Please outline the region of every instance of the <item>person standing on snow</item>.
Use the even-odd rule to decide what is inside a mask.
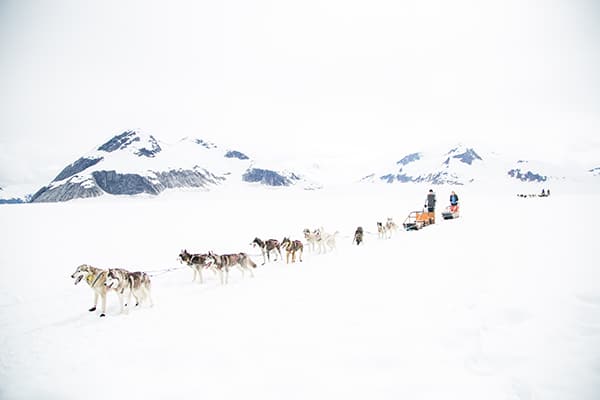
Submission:
[[[453,212],[457,209],[458,203],[458,197],[454,191],[452,191],[450,197],[450,211]]]
[[[428,212],[428,218],[429,224],[434,224],[435,222],[435,210],[436,196],[432,189],[430,189],[428,194],[427,195],[425,207],[427,208]]]
[[[434,212],[435,210],[436,196],[432,189],[430,189],[428,194],[427,196],[426,203],[425,205],[429,213],[430,212]]]

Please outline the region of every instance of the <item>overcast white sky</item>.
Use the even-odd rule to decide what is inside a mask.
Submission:
[[[375,0],[271,0],[175,1],[0,0],[0,183],[50,180],[66,165],[109,138],[128,129],[140,129],[168,142],[195,135],[255,155],[273,151],[283,157],[309,157],[327,154],[368,155],[396,153],[398,158],[433,143],[448,142],[524,150],[523,156],[536,153],[571,157],[577,153],[600,165],[600,15],[598,1],[564,0],[433,1]]]

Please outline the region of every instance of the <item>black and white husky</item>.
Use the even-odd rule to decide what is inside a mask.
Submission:
[[[238,267],[242,273],[243,278],[245,271],[250,272],[251,277],[254,277],[252,269],[257,267],[256,265],[246,253],[241,253],[218,255],[211,251],[210,250],[205,260],[205,266],[209,268],[214,268],[219,273],[221,284],[227,284],[228,280],[229,270],[234,267]]]
[[[381,222],[377,222],[377,226],[378,236],[379,239],[385,239],[389,238],[389,234],[388,230],[387,225]]]
[[[106,279],[104,285],[109,289],[113,289],[119,298],[120,307],[120,311],[122,314],[131,302],[132,294],[136,301],[136,306],[140,305],[145,299],[149,299],[151,307],[153,304],[151,294],[151,282],[149,276],[144,272],[131,272],[124,269],[116,268],[108,269]],[[127,303],[124,303],[125,295],[127,295]]]
[[[360,225],[356,230],[354,235],[353,242],[359,245],[362,243],[364,234],[363,229]]]
[[[191,254],[184,249],[180,253],[178,257],[180,262],[180,263],[184,263],[190,267],[193,271],[193,278],[192,282],[196,281],[197,275],[199,278],[199,283],[202,284],[203,282],[202,269],[207,268],[206,264],[206,260],[209,254]]]
[[[263,257],[263,266],[267,260],[270,262],[270,256],[271,252],[275,252],[275,258],[279,253],[279,259],[282,259],[281,251],[280,246],[281,248],[279,241],[275,239],[270,239],[263,241],[257,237],[250,243],[255,247],[258,246],[261,250]],[[273,260],[277,262],[277,257]]]
[[[130,294],[132,294],[136,301],[135,307],[141,305],[145,300],[149,301],[151,308],[153,305],[153,301],[151,295],[151,283],[150,276],[144,272],[137,271],[129,273],[130,289]],[[130,303],[130,300],[127,301]]]

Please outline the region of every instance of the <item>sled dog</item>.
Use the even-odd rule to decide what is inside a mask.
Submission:
[[[377,222],[377,223],[378,238],[381,239],[388,238],[388,233],[386,225],[381,222]]]
[[[193,278],[192,282],[196,282],[197,275],[199,278],[199,283],[202,284],[203,282],[202,269],[206,267],[206,260],[209,254],[190,254],[185,249],[180,252],[178,257],[180,263],[184,263],[190,267],[193,271]]]
[[[270,239],[263,241],[257,237],[250,243],[255,247],[258,246],[261,250],[263,257],[263,266],[268,260],[270,263],[270,256],[271,252],[275,252],[275,258],[279,253],[279,259],[282,259],[281,251],[280,246],[281,248],[279,241],[275,239]],[[273,261],[277,261],[276,257]]]
[[[246,253],[229,254],[223,255],[218,255],[211,251],[210,250],[205,260],[205,266],[214,268],[219,273],[221,284],[227,284],[228,280],[229,270],[234,267],[238,267],[242,273],[243,278],[245,271],[249,271],[252,278],[254,276],[251,268],[256,268],[256,265]]]
[[[355,243],[358,245],[362,244],[364,232],[363,234],[363,228],[359,226],[356,230],[354,236],[353,243]]]
[[[388,217],[385,226],[389,236],[391,237],[392,233],[396,233],[397,231],[397,226],[396,224],[391,217]]]
[[[135,271],[137,272],[129,272],[130,292],[136,300],[135,306],[141,305],[146,298],[150,303],[151,308],[153,305],[153,301],[151,295],[151,281],[149,275],[144,272]],[[127,301],[130,303],[130,300]]]
[[[107,289],[112,289],[117,295],[119,299],[120,309],[120,313],[124,313],[124,306],[127,306],[128,303],[124,303],[126,292],[130,300],[131,294],[129,278],[129,271],[123,269],[117,268],[107,269],[107,274],[104,283]]]
[[[123,300],[126,290],[128,293],[127,303],[124,304],[127,308],[131,303],[131,296],[135,298],[136,302],[135,306],[141,305],[143,301],[147,299],[150,303],[150,306],[154,306],[151,295],[151,281],[148,274],[140,271],[132,272],[122,269],[109,269],[107,275],[105,285],[109,288],[114,289],[120,298],[121,312],[123,311]]]
[[[313,252],[315,251],[315,246],[317,242],[316,236],[315,232],[312,232],[307,228],[303,230],[304,237],[308,244],[308,248]]]
[[[339,233],[337,231],[333,234],[326,233],[322,227],[315,231],[316,242],[318,246],[319,253],[325,253],[328,251],[333,251],[336,247],[336,237]]]
[[[101,298],[102,306],[100,317],[104,317],[106,310],[106,295],[109,289],[105,284],[107,275],[107,271],[99,268],[96,268],[86,264],[79,265],[75,272],[70,276],[75,280],[73,284],[77,285],[83,278],[94,292],[94,305],[88,311],[92,312],[96,310],[99,296]]]
[[[290,254],[292,258],[292,263],[294,263],[296,258],[296,253],[299,252],[299,261],[302,262],[303,244],[300,240],[295,240],[291,241],[289,238],[285,237],[281,243],[281,247],[283,247],[286,252],[286,263],[289,264]]]

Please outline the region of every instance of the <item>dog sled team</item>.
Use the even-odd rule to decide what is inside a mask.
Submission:
[[[153,307],[150,276],[145,272],[131,272],[121,268],[100,269],[86,264],[81,264],[71,276],[77,286],[83,279],[93,291],[94,299],[94,304],[88,311],[93,312],[97,310],[99,298],[101,302],[100,317],[104,317],[106,313],[106,298],[109,293],[114,292],[119,299],[120,313],[127,313],[131,306],[133,297],[136,308],[146,302]],[[283,260],[282,249],[286,254],[286,264],[301,262],[305,247],[312,253],[324,254],[335,250],[339,232],[327,233],[322,227],[312,230],[307,228],[303,230],[304,241],[284,237],[281,241],[274,239],[263,240],[257,237],[252,240],[251,245],[260,249],[263,261],[262,266],[268,262]],[[246,271],[254,278],[253,270],[258,266],[246,252],[219,255],[211,251],[207,253],[190,253],[184,249],[178,256],[179,262],[190,267],[193,272],[192,282],[204,283],[203,271],[208,270],[219,276],[220,284],[228,284],[230,270],[236,268],[240,270],[244,279]],[[387,218],[386,222],[376,222],[378,239],[389,239],[397,230],[397,226],[392,218]],[[458,197],[453,191],[450,200],[451,204],[446,211],[452,214],[454,218],[458,216]],[[359,225],[354,234],[352,243],[358,245],[364,242],[365,231]],[[435,205],[435,194],[430,190],[426,205],[429,213],[433,213]],[[405,221],[404,227],[408,226]]]
[[[517,194],[517,197],[525,198],[544,197],[549,197],[550,195],[550,189],[542,189],[541,194],[532,194],[534,193],[528,194],[523,194],[521,193]]]

